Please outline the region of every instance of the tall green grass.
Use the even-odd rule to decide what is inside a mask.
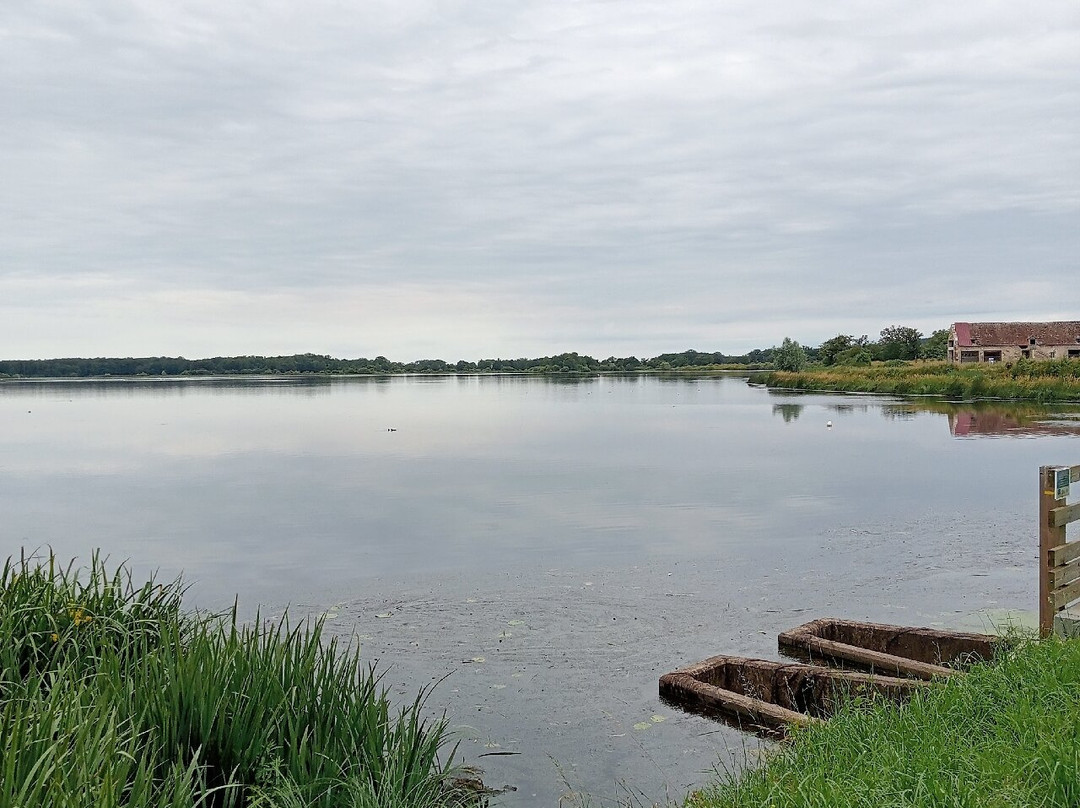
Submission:
[[[917,694],[907,705],[851,705],[823,726],[798,731],[792,742],[778,747],[762,766],[742,772],[721,772],[716,783],[688,797],[687,808],[840,808],[870,806],[877,808],[924,808],[944,806],[991,808],[1063,808],[1080,805],[1080,641],[1049,641],[1023,643],[1000,661]]]
[[[134,583],[124,567],[109,571],[96,555],[86,571],[60,566],[52,558],[7,560],[0,579],[0,806],[281,806],[285,808],[464,806],[475,799],[455,784],[445,722],[423,719],[424,692],[400,710],[393,710],[374,670],[362,666],[357,651],[322,638],[322,625],[289,626],[289,622],[238,624],[235,614],[203,615],[181,611],[182,583]]]
[[[817,367],[798,372],[773,371],[765,376],[765,384],[770,388],[877,393],[904,395],[935,395],[965,400],[989,398],[1051,402],[1080,401],[1080,360],[1064,360],[1042,361],[1022,360],[1015,363],[961,365],[945,362],[880,363],[868,367],[846,366]]]
[[[60,566],[52,555],[40,562],[22,556],[18,561],[8,557],[0,571],[0,680],[0,699],[18,682],[41,679],[63,667],[71,675],[81,676],[93,671],[107,650],[126,658],[155,646],[160,641],[162,625],[188,625],[180,618],[181,584],[158,585],[153,579],[137,587],[123,566],[109,573],[96,554],[82,580],[72,564]]]

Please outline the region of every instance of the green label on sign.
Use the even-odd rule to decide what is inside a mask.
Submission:
[[[1068,498],[1070,491],[1070,468],[1060,468],[1055,470],[1055,499],[1059,500]]]

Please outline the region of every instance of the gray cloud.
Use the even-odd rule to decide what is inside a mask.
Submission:
[[[906,321],[928,330],[958,318],[1077,317],[1076,255],[1080,254],[1080,10],[1072,2],[980,3],[977,9],[929,3],[764,4],[733,2],[540,2],[257,3],[59,1],[6,3],[0,14],[0,147],[5,155],[0,174],[0,339],[7,355],[272,352],[300,350],[450,357],[573,350],[648,354],[691,347],[734,351],[777,342],[787,333],[811,343],[836,333]],[[335,300],[331,321],[317,302]]]

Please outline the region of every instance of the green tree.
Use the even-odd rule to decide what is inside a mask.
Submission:
[[[892,325],[882,330],[878,346],[878,358],[885,360],[891,360],[895,359],[908,360],[918,358],[923,334],[913,327]]]
[[[928,359],[942,360],[947,358],[948,342],[950,335],[950,329],[938,329],[933,332],[932,335],[923,342],[920,353],[921,357]]]
[[[835,355],[835,364],[839,366],[870,366],[873,356],[868,347],[859,345],[855,345]]]
[[[818,350],[819,357],[824,365],[833,365],[838,354],[852,347],[855,338],[851,335],[840,334],[822,343]]]
[[[789,337],[785,337],[780,347],[775,349],[772,356],[773,363],[777,370],[792,371],[798,371],[803,369],[807,362],[806,352],[800,344]]]

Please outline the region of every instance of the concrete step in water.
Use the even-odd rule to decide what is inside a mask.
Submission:
[[[925,684],[921,681],[840,670],[819,666],[722,655],[664,674],[660,679],[660,696],[667,702],[683,709],[723,720],[741,729],[782,736],[789,725],[805,725],[828,718],[845,697],[877,695],[900,701]]]
[[[927,680],[954,676],[974,662],[993,659],[1009,643],[1006,639],[992,635],[922,627],[899,626],[833,618],[822,618],[804,624],[779,635],[777,643],[782,654],[805,661],[851,667],[892,676],[908,676]]]
[[[663,675],[659,681],[660,698],[680,708],[717,718],[742,729],[782,736],[790,726],[811,724],[828,718],[846,698],[861,696],[883,697],[899,702],[933,681],[959,675],[974,662],[991,659],[1008,647],[1009,640],[998,636],[930,628],[897,626],[824,617],[778,635],[780,652],[803,661],[791,663],[724,655],[719,655]]]

